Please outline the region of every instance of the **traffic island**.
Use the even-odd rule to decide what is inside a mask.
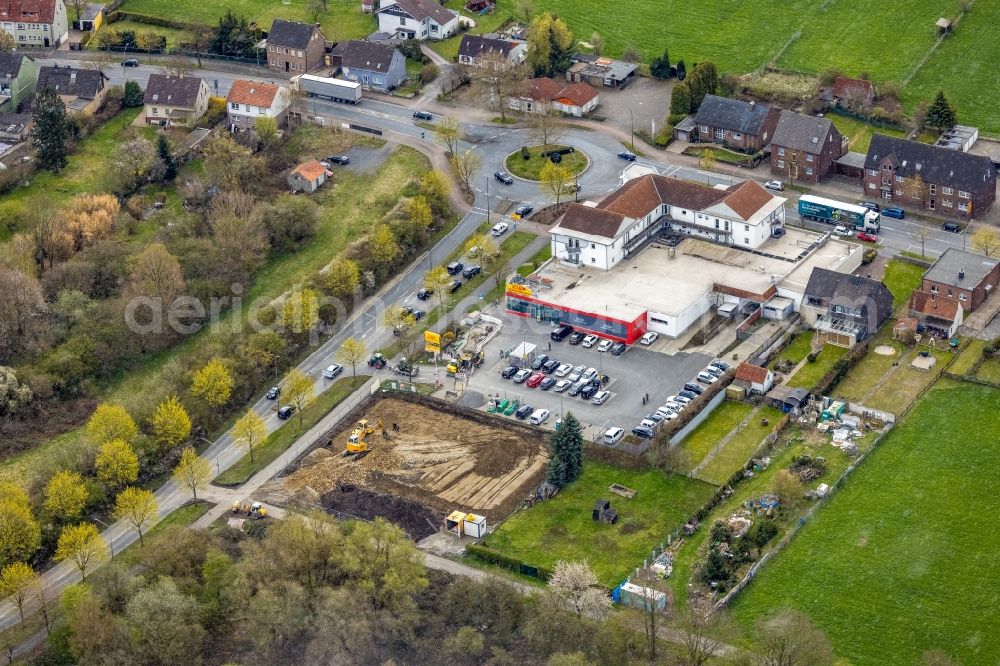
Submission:
[[[565,177],[570,178],[576,177],[587,169],[590,162],[588,156],[578,149],[571,146],[559,145],[538,145],[525,147],[508,155],[505,161],[505,169],[512,175],[526,180],[541,181],[541,170],[546,163],[553,163],[563,168]]]

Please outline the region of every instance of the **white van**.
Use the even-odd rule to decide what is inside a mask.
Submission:
[[[534,411],[531,415],[529,420],[530,424],[535,425],[541,425],[549,418],[550,414],[549,410],[545,409],[539,409]]]
[[[605,432],[603,441],[605,445],[614,445],[620,440],[621,440],[625,433],[624,429],[619,427],[612,427]]]

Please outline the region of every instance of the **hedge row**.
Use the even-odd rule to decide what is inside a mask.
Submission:
[[[543,581],[550,580],[553,571],[545,567],[537,567],[525,564],[520,560],[480,544],[471,544],[466,547],[467,554],[484,563],[500,567],[516,573],[527,575]]]
[[[204,26],[201,24],[175,20],[154,16],[117,10],[108,14],[106,21],[109,25],[119,21],[130,20],[134,22],[142,23],[154,26],[158,26],[182,30],[193,30]]]

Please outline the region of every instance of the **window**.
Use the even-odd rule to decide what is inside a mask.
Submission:
[[[959,190],[958,195],[959,193],[959,198],[967,199],[969,198],[969,194],[968,192]]]
[[[947,200],[947,199],[942,201],[942,206],[946,208],[953,208],[953,203],[951,200]]]
[[[929,201],[928,208],[930,210],[935,210],[935,201],[936,200],[932,199]]]
[[[958,300],[963,302],[968,300],[966,294],[963,293],[959,295],[959,299]]]
[[[897,189],[896,188],[895,193],[897,196],[902,196],[904,193],[902,189]]]
[[[783,147],[779,147],[777,150],[777,154],[780,156],[784,156],[785,154],[785,150]]]
[[[268,52],[272,53],[275,51],[275,47],[273,45],[269,45],[268,48]]]
[[[751,244],[750,243],[750,239],[749,238],[745,238],[744,240],[744,244],[747,245]]]
[[[949,195],[953,194],[953,189],[950,187],[942,187],[942,194],[945,195]]]
[[[742,140],[742,134],[738,132],[732,132],[732,139],[737,141]]]
[[[750,227],[749,225],[745,225],[745,231],[748,232],[750,231]]]
[[[258,107],[258,115],[265,115],[265,109],[262,107]]]
[[[431,32],[437,32],[438,30],[438,25],[436,24],[431,24]]]
[[[591,243],[590,247],[592,248],[590,249],[596,249],[596,245],[595,243]]]
[[[717,219],[715,221],[715,227],[716,229],[720,229],[720,221],[721,220]]]
[[[876,188],[877,190],[877,184],[875,183],[869,183],[868,185],[869,189],[875,190]]]
[[[702,126],[701,128],[701,132],[708,134],[710,132],[710,128],[707,126]]]
[[[811,167],[807,167],[806,170],[806,175],[808,176],[812,176],[813,174],[813,170]]]
[[[967,203],[962,203],[960,202],[958,207],[960,211],[964,212],[968,212],[969,208],[969,204]]]
[[[239,104],[234,102],[230,104],[230,109],[233,110],[239,110]]]
[[[717,128],[714,134],[716,139],[724,139],[725,137],[725,130],[720,128]]]
[[[902,176],[897,175],[896,177],[895,175],[895,181],[900,183],[904,180]]]
[[[948,289],[947,292],[947,294],[950,298],[953,294],[952,289]]]
[[[891,200],[892,196],[892,192],[888,190],[885,190],[881,192],[881,198],[888,200]]]
[[[937,188],[936,184],[930,184],[929,187],[929,192],[932,196],[936,194],[936,188]]]
[[[878,175],[878,171],[875,169],[869,169],[869,175],[872,176],[876,176]]]
[[[935,294],[939,293],[938,292],[938,287],[936,286],[931,286],[930,291],[930,293]]]
[[[885,164],[882,166],[882,170],[885,171],[890,172],[893,170],[892,169],[891,165],[887,164]]]
[[[154,115],[158,115],[158,108],[154,107],[152,109],[152,114]]]
[[[806,157],[806,162],[811,163],[814,161],[814,156],[811,154],[807,154]]]
[[[21,23],[20,22],[17,26],[17,29],[20,30],[25,30],[26,28],[25,24]]]
[[[299,57],[303,57],[303,51],[299,50],[296,51],[296,56]]]
[[[782,169],[785,167],[785,164],[783,160],[778,160],[777,163],[777,168]],[[874,185],[871,186],[874,187]]]

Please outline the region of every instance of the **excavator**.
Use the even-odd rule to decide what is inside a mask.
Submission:
[[[349,437],[345,449],[344,456],[356,459],[360,458],[370,452],[370,448],[367,438],[378,431],[384,432],[381,418],[377,422],[377,427],[366,419],[361,419],[358,424]]]

